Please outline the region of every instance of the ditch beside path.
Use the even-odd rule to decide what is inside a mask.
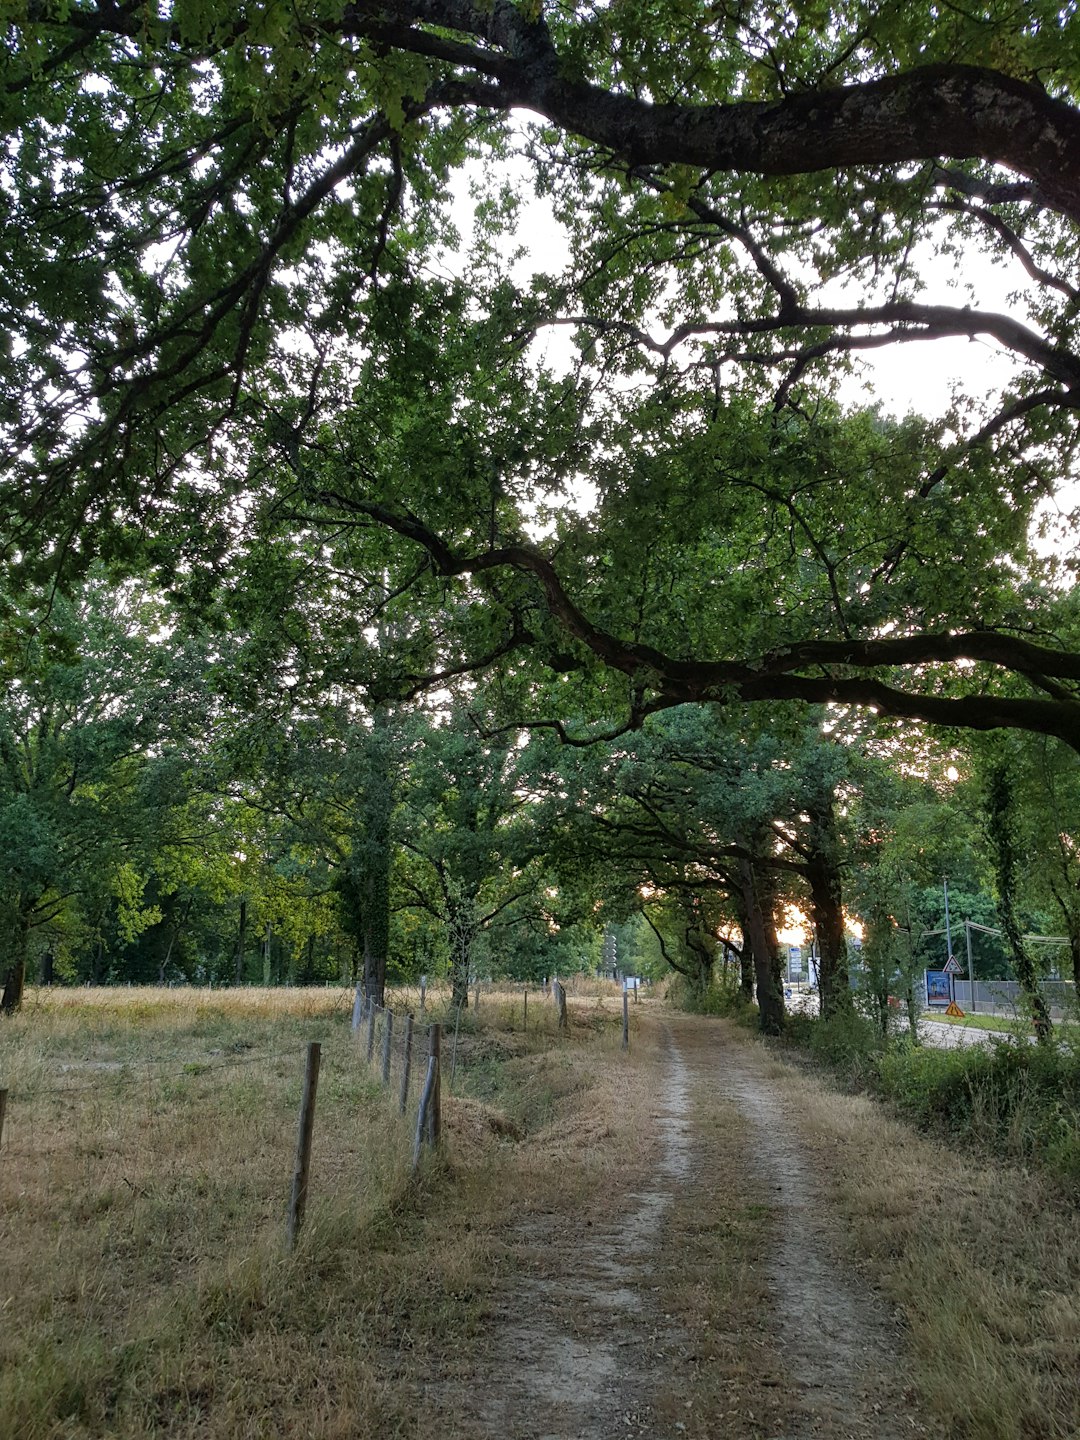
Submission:
[[[886,1305],[843,1258],[844,1243],[830,1215],[829,1198],[775,1084],[776,1061],[714,1022],[686,1017],[645,1017],[635,1044],[655,1048],[654,1072],[639,1120],[653,1130],[649,1158],[583,1211],[569,1207],[519,1226],[509,1240],[517,1277],[493,1302],[488,1331],[477,1350],[486,1360],[455,1400],[448,1434],[519,1440],[607,1440],[644,1436],[654,1440],[811,1440],[891,1440],[933,1434],[916,1415],[904,1386],[902,1337]]]

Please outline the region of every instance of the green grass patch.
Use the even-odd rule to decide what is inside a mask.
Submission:
[[[869,1021],[854,1010],[827,1020],[801,1014],[790,1016],[784,1042],[807,1053],[836,1074],[849,1089],[868,1091],[890,1100],[919,1127],[981,1147],[1009,1159],[1043,1168],[1071,1193],[1080,1198],[1080,1043],[1075,1025],[1056,1028],[1054,1045],[1036,1046],[1022,1036],[949,1050],[915,1044],[908,1035],[885,1039]]]

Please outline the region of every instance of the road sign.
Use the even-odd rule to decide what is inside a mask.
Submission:
[[[965,1018],[965,1014],[953,1000],[944,1011],[944,1015],[954,1018]]]
[[[944,973],[953,976],[958,975],[963,973],[963,967],[955,956],[950,955],[944,967]]]

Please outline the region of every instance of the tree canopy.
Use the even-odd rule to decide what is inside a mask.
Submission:
[[[969,13],[928,6],[572,6],[430,0],[228,7],[192,0],[163,5],[66,2],[9,7],[1,78],[7,145],[0,167],[4,220],[2,541],[16,577],[77,570],[95,556],[156,571],[197,604],[276,545],[344,546],[355,583],[382,572],[403,616],[443,605],[452,617],[416,675],[484,667],[528,646],[559,673],[602,667],[588,719],[636,723],[651,709],[695,700],[853,703],[887,716],[982,729],[1016,726],[1080,744],[1080,675],[1070,521],[1049,555],[1031,542],[1072,479],[1080,369],[1075,259],[1080,203],[1079,22],[1069,8],[991,3]],[[898,421],[846,401],[839,379],[859,353],[957,336],[992,344],[1006,361],[996,394],[957,394],[942,418]],[[510,252],[526,196],[540,197],[559,229],[559,264],[523,273]],[[1017,293],[1007,312],[980,303],[979,266],[997,266]],[[478,190],[472,236],[456,233],[464,175]],[[542,336],[567,336],[566,356],[545,358]],[[936,295],[931,258],[957,281]]]

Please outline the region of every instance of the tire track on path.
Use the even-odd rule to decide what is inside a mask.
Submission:
[[[643,1020],[639,1043],[657,1047],[656,1081],[641,1121],[654,1129],[651,1163],[584,1211],[517,1225],[509,1242],[519,1274],[512,1291],[494,1295],[483,1367],[469,1386],[452,1433],[505,1440],[607,1440],[645,1435],[652,1440],[752,1440],[901,1440],[929,1433],[910,1412],[898,1359],[900,1334],[886,1307],[839,1257],[839,1238],[830,1229],[827,1199],[769,1079],[770,1058],[713,1022],[681,1017]]]

